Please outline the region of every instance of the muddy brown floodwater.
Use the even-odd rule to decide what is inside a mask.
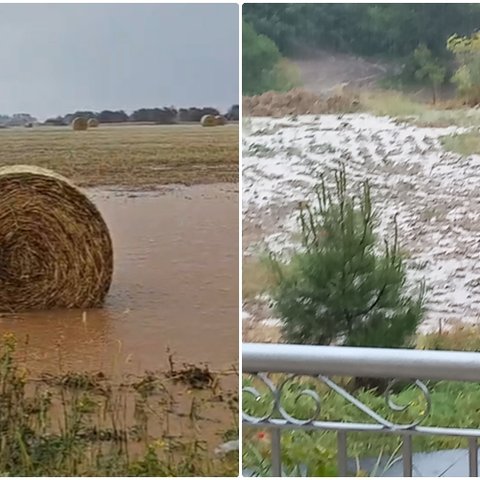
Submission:
[[[0,320],[0,332],[14,332],[20,343],[19,351],[32,373],[63,370],[97,371],[131,373],[167,368],[167,348],[172,352],[178,364],[207,362],[213,370],[226,370],[238,362],[238,186],[233,183],[187,187],[174,187],[152,192],[130,192],[93,189],[85,191],[99,208],[110,230],[114,246],[115,268],[112,286],[104,308],[85,311],[69,310],[3,315]]]

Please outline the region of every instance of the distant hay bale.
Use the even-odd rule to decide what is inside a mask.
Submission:
[[[215,122],[217,126],[221,126],[226,125],[227,121],[225,117],[221,115],[217,115],[216,117],[215,115]]]
[[[113,270],[113,251],[109,231],[100,213],[95,206],[85,195],[66,179],[54,172],[36,167],[20,165],[0,168],[0,312],[12,312],[58,308],[85,308],[101,306],[110,286]]]
[[[95,118],[89,118],[87,122],[88,129],[89,128],[95,128],[99,126],[99,121]]]
[[[204,115],[201,119],[201,125],[205,127],[207,127],[216,126],[217,124],[215,118],[215,116],[211,115]]]
[[[78,131],[82,131],[87,130],[88,126],[88,121],[86,118],[82,117],[76,117],[72,122],[72,126],[73,130]]]

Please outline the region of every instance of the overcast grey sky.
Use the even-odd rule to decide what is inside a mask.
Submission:
[[[238,101],[239,76],[238,67],[239,46],[238,42],[239,6],[234,4],[0,4],[0,114],[29,113],[40,119],[77,110],[125,109],[128,113],[137,108],[174,105],[178,107],[201,106],[214,106],[224,110]]]

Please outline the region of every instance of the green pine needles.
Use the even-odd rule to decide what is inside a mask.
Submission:
[[[396,220],[393,243],[385,242],[382,249],[375,234],[376,216],[371,203],[370,187],[367,181],[363,182],[360,198],[348,195],[345,168],[335,171],[335,189],[328,191],[323,176],[316,190],[316,206],[301,207],[300,219],[303,248],[295,253],[288,263],[282,263],[271,255],[271,265],[276,277],[276,288],[272,291],[276,309],[283,321],[282,333],[285,340],[290,343],[327,345],[331,343],[352,346],[400,347],[408,345],[423,317],[424,289],[420,284],[418,297],[414,298],[405,293],[406,272],[403,259],[399,250]]]

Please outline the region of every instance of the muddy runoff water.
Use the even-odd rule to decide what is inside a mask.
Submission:
[[[60,310],[1,315],[0,332],[14,332],[20,344],[27,342],[25,349],[30,369],[37,371],[56,371],[61,363],[62,369],[103,370],[117,369],[133,373],[167,367],[167,348],[179,362],[206,362],[214,369],[227,369],[238,360],[238,186],[229,184],[219,184],[189,187],[174,187],[152,192],[133,192],[98,190],[84,190],[100,210],[110,230],[114,248],[114,277],[104,308],[92,310]]]
[[[238,363],[238,186],[231,183],[188,187],[167,187],[151,192],[132,192],[97,189],[84,190],[100,210],[110,230],[114,248],[114,277],[104,308],[92,310],[61,310],[0,315],[0,333],[12,332],[18,340],[17,354],[34,378],[46,373],[73,372],[103,372],[107,375],[139,375],[147,371],[165,371],[169,369],[168,350],[179,368],[184,363],[199,365],[205,362],[213,372],[226,372]],[[211,415],[216,421],[211,433],[219,431],[222,422],[230,421],[228,407]],[[234,373],[222,376],[222,388],[237,391],[238,376]]]

